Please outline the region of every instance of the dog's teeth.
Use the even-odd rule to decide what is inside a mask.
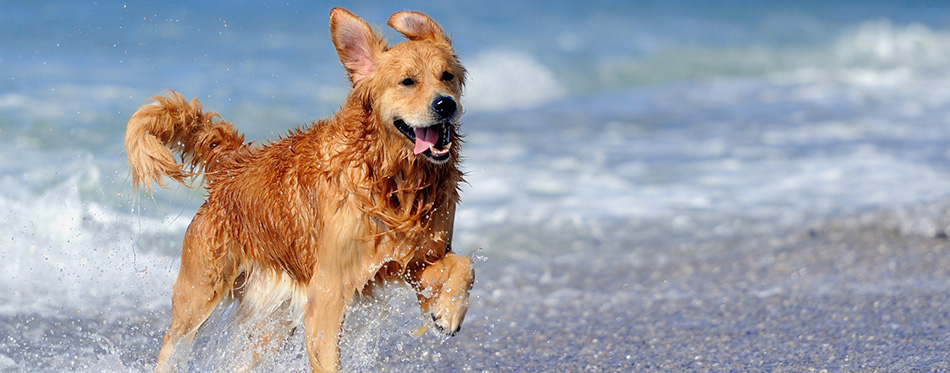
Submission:
[[[450,150],[452,143],[446,143],[443,149],[436,149],[434,146],[430,146],[429,151],[434,155],[440,155],[448,153]]]

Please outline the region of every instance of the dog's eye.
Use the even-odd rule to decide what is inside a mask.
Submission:
[[[415,81],[411,78],[406,78],[400,82],[401,85],[406,86],[411,86],[415,84]]]
[[[447,72],[443,72],[440,79],[441,79],[441,81],[445,82],[452,81],[450,80],[454,79],[454,75],[452,73],[445,71]]]

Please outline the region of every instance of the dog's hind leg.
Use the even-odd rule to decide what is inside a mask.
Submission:
[[[210,315],[214,309],[231,291],[236,274],[236,267],[229,261],[229,255],[217,255],[212,239],[200,212],[187,230],[183,245],[180,270],[173,288],[171,317],[171,324],[164,338],[156,366],[156,371],[163,372],[180,370],[184,367],[177,367],[176,347],[190,347],[197,331]]]
[[[412,268],[409,273],[408,281],[416,292],[422,310],[430,315],[436,327],[444,334],[450,336],[458,332],[468,308],[469,292],[474,281],[474,274],[471,259],[447,252],[443,258],[431,263],[422,263],[420,267]]]

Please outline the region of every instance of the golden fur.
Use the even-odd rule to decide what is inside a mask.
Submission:
[[[141,107],[128,122],[126,144],[133,183],[150,191],[152,181],[163,187],[162,176],[184,184],[189,176],[202,176],[208,196],[185,233],[179,275],[174,285],[171,325],[163,341],[156,370],[175,370],[175,350],[187,350],[196,332],[218,304],[225,300],[241,302],[236,316],[267,326],[249,336],[256,347],[252,361],[273,349],[302,318],[310,362],[314,371],[338,369],[341,325],[349,302],[371,284],[382,281],[404,281],[415,289],[422,310],[430,314],[436,327],[450,336],[458,331],[467,308],[468,296],[473,280],[471,261],[450,251],[454,217],[462,174],[457,166],[460,141],[457,120],[462,108],[454,106],[461,95],[465,72],[440,26],[420,12],[398,12],[387,23],[410,40],[389,47],[363,20],[341,8],[330,12],[331,36],[354,88],[341,108],[332,118],[320,120],[261,147],[244,143],[243,135],[215,112],[204,112],[198,100],[188,101],[175,91]],[[417,145],[426,132],[452,140]],[[178,163],[173,153],[180,154],[183,163]]]

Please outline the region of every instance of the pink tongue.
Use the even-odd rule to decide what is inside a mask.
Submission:
[[[422,153],[435,145],[438,140],[439,135],[438,131],[430,127],[425,128],[417,128],[414,130],[416,139],[414,149],[414,154],[418,155],[418,154]]]

